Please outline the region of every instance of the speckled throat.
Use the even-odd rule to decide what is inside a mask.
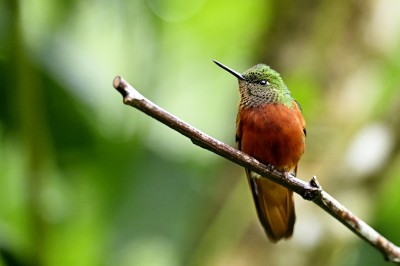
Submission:
[[[239,106],[247,108],[258,107],[266,103],[279,104],[283,104],[288,107],[292,107],[293,99],[290,94],[289,89],[284,92],[273,89],[275,88],[264,89],[266,88],[261,88],[255,84],[244,81],[239,83],[239,89],[240,97]]]

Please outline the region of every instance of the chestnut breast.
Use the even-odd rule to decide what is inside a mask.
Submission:
[[[259,107],[245,108],[240,108],[237,120],[237,128],[236,132],[239,144],[239,149],[244,152],[265,164],[272,164],[278,169],[284,171],[290,171],[294,169],[305,150],[305,122],[297,103],[293,101],[292,108],[282,104],[267,103]]]

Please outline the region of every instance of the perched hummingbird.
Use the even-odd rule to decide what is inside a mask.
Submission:
[[[286,176],[291,172],[296,174],[297,164],[305,150],[305,138],[306,134],[305,121],[301,113],[301,107],[292,97],[280,74],[264,64],[258,64],[241,74],[216,61],[213,62],[238,78],[240,98],[236,123],[236,141],[240,150],[265,164],[271,164],[277,169],[284,172]],[[270,241],[276,242],[283,238],[290,238],[294,230],[295,216],[293,192],[257,174],[246,169],[246,173],[253,196],[259,219]]]

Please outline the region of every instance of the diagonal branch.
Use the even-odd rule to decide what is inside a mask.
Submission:
[[[308,182],[303,181],[291,175],[286,178],[284,173],[277,171],[272,165],[265,165],[259,162],[255,159],[236,149],[207,135],[159,107],[147,99],[129,84],[121,77],[116,76],[113,82],[113,86],[122,94],[124,104],[129,105],[136,108],[176,131],[189,138],[194,144],[219,155],[237,164],[247,168],[295,192],[303,197],[304,199],[312,201],[319,206],[361,238],[380,251],[387,260],[400,264],[400,248],[385,238],[363,221],[352,213],[335,199],[322,189],[315,176]]]

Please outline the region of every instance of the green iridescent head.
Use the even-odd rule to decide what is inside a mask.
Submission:
[[[238,78],[239,82],[240,102],[240,106],[245,107],[256,107],[266,103],[283,104],[291,108],[293,100],[287,87],[283,81],[279,73],[264,64],[258,64],[241,74],[229,68],[218,62],[213,61],[218,65]]]
[[[242,75],[244,79],[244,81],[246,81],[250,83],[256,83],[264,87],[270,86],[269,87],[273,87],[279,90],[287,90],[286,86],[283,81],[279,73],[272,69],[268,66],[264,64],[257,64],[257,65],[245,71]]]

